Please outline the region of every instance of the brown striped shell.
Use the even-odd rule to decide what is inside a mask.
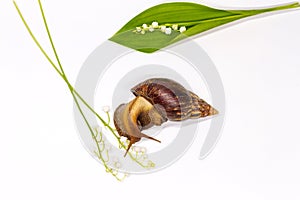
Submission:
[[[180,121],[192,118],[198,118],[216,114],[219,112],[195,94],[186,89],[180,84],[172,80],[164,78],[152,78],[154,79],[149,79],[137,85],[131,89],[136,98],[126,104],[122,104],[114,111],[114,122],[116,129],[120,136],[126,137],[129,141],[129,144],[126,151],[125,157],[131,146],[131,145],[139,141],[142,137],[154,140],[160,143],[160,141],[141,132],[142,131],[155,125],[159,126],[168,120],[173,121]]]
[[[180,84],[170,79],[162,78],[155,78],[151,79],[148,79],[132,88],[131,90],[135,96],[141,96],[145,98],[155,106],[160,113],[170,121],[180,121],[185,120],[191,118],[198,118],[205,117],[211,115],[217,114],[217,110],[201,99],[195,94],[186,89]]]

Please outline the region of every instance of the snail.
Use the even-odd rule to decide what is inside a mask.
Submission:
[[[125,156],[132,145],[137,142],[143,137],[159,142],[161,141],[140,132],[153,126],[158,126],[168,121],[181,121],[189,119],[195,119],[218,114],[218,111],[195,94],[185,88],[180,84],[173,80],[165,78],[153,78],[144,81],[133,87],[131,91],[136,97],[131,101],[129,103],[118,106],[114,113],[114,124],[119,135],[125,137],[130,141],[126,151]]]

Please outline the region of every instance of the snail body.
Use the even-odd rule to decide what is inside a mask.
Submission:
[[[155,114],[155,110],[153,110],[153,106],[146,100],[142,97],[138,97],[133,100],[127,104],[121,104],[116,110],[114,114],[114,123],[117,131],[120,136],[122,136],[127,137],[127,138],[130,142],[125,155],[125,157],[132,144],[139,141],[142,137],[144,137],[160,142],[160,141],[156,139],[141,133],[142,127],[138,119],[140,116],[142,112],[144,114],[143,115],[151,113],[151,116],[156,116],[155,120],[153,120],[150,122],[156,125],[161,125],[164,121],[164,120],[159,114]],[[145,120],[144,117],[143,120]]]
[[[162,78],[153,78],[144,81],[133,87],[130,91],[137,97],[126,104],[122,104],[115,110],[114,117],[114,122],[116,129],[120,136],[126,137],[130,141],[125,156],[133,143],[140,141],[139,140],[143,137],[160,142],[160,141],[144,134],[141,131],[149,128],[155,125],[158,126],[167,121],[181,121],[189,119],[194,119],[217,114],[219,112],[192,92],[186,89],[180,84],[170,79]]]

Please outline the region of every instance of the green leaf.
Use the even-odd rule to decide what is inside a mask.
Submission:
[[[231,22],[247,17],[267,12],[300,7],[299,3],[292,3],[287,5],[264,9],[254,10],[222,10],[213,8],[198,4],[185,2],[175,2],[173,3],[168,3],[162,4],[149,8],[132,19],[115,34],[110,40],[130,48],[147,53],[151,53],[191,36],[195,35]],[[142,34],[136,31],[136,27],[140,27],[144,24],[150,25],[155,21],[162,25],[169,27],[176,24],[180,27],[185,26],[187,30],[182,33],[178,31],[172,30],[172,33],[168,35],[164,33],[158,28],[151,32],[149,30]]]

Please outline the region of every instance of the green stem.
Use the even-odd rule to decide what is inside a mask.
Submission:
[[[40,9],[42,13],[45,26],[46,27],[49,39],[51,41],[51,45],[55,55],[60,67],[61,71],[58,68],[50,58],[38,41],[31,30],[21,12],[18,6],[14,0],[13,2],[15,7],[22,21],[30,35],[33,40],[38,47],[49,62],[51,65],[64,81],[65,81],[78,109],[79,109],[80,113],[89,129],[93,138],[95,138],[95,135],[82,110],[78,101],[76,97],[77,96],[82,102],[91,112],[95,114],[102,124],[110,130],[121,145],[123,149],[126,149],[126,146],[121,142],[120,137],[118,137],[112,127],[110,127],[108,123],[106,123],[102,117],[89,105],[73,87],[68,80],[64,72],[54,45],[47,23],[43,10],[40,0],[39,1]],[[100,159],[103,163],[105,167],[108,171],[112,172],[106,164],[101,154],[99,144],[97,144],[97,150],[99,151]],[[130,152],[129,151],[129,156],[137,163],[141,166],[146,167],[142,163],[135,159],[134,158]]]
[[[34,41],[35,43],[46,58],[54,68],[61,77],[63,77],[63,73],[57,68],[50,58],[40,44],[32,32],[25,20],[20,10],[15,1],[13,1],[15,7],[22,21],[30,35]]]
[[[65,74],[59,58],[55,47],[50,33],[46,19],[42,5],[40,0],[38,0],[39,5],[40,9],[43,19],[46,30],[51,44],[53,50],[57,61],[61,71],[64,76],[65,76]]]
[[[67,79],[67,78],[64,73],[63,69],[61,65],[52,40],[49,29],[47,25],[42,7],[39,8],[41,8],[42,13],[44,21],[47,31],[50,41],[51,39],[51,44],[54,51],[57,59],[59,63],[61,70],[60,72],[59,70],[42,47],[32,32],[22,14],[20,10],[15,1],[13,1],[14,4],[16,8],[21,19],[30,35],[43,54],[51,64],[52,66],[56,71],[63,79],[68,86],[68,88],[80,113],[84,120],[84,121],[88,128],[93,138],[95,138],[95,135],[91,127],[91,126],[86,118],[78,101],[75,95],[76,94],[78,94],[74,89]],[[96,145],[98,152],[99,152],[98,157],[103,163],[106,169],[110,169],[109,168],[106,164],[104,159],[101,153],[99,144],[96,141]],[[41,4],[39,0],[40,6],[42,5]]]
[[[68,80],[66,74],[65,74],[58,55],[52,38],[47,22],[42,5],[40,0],[38,0],[39,5],[40,9],[43,19],[44,24],[47,32],[48,37],[50,42],[57,61],[63,76],[62,77],[68,86],[70,92],[81,115],[83,118],[93,138],[97,141],[97,139],[88,121],[85,116],[79,103],[76,97],[77,96],[80,96],[74,89],[73,87]],[[108,167],[101,153],[102,152],[101,150],[98,142],[96,142],[96,146],[99,153],[98,156],[104,165],[107,170]],[[102,121],[104,120],[99,116],[98,118]],[[88,104],[84,101],[87,106]],[[79,98],[82,99],[83,101],[83,98]]]
[[[87,107],[95,114],[97,113],[88,105],[88,104],[73,87],[69,82],[64,73],[59,70],[51,59],[42,47],[28,25],[19,8],[15,1],[13,1],[14,4],[16,8],[21,19],[30,35],[35,43],[41,51],[46,58],[50,63],[57,73],[61,76],[68,86],[68,87],[72,89],[72,90]],[[102,123],[106,126],[107,126],[106,122],[102,119],[100,115],[96,115]],[[52,45],[52,47],[58,59],[58,57],[54,45]],[[51,36],[52,35],[48,35],[52,42],[50,43],[54,44],[53,43]],[[48,28],[47,27],[47,32],[50,33]],[[44,21],[45,25],[47,25],[46,21]],[[61,65],[60,64],[61,69],[63,69]]]
[[[91,127],[91,126],[86,118],[78,101],[76,97],[73,92],[73,90],[70,86],[69,88],[70,92],[80,113],[84,120],[89,130],[92,135],[93,138],[96,139],[95,135]],[[98,143],[99,142],[96,142],[96,146],[99,153],[99,157],[104,164],[106,168],[107,167],[101,153],[100,147]]]
[[[106,112],[108,120],[107,123],[109,126],[110,122],[110,117],[109,112]]]

